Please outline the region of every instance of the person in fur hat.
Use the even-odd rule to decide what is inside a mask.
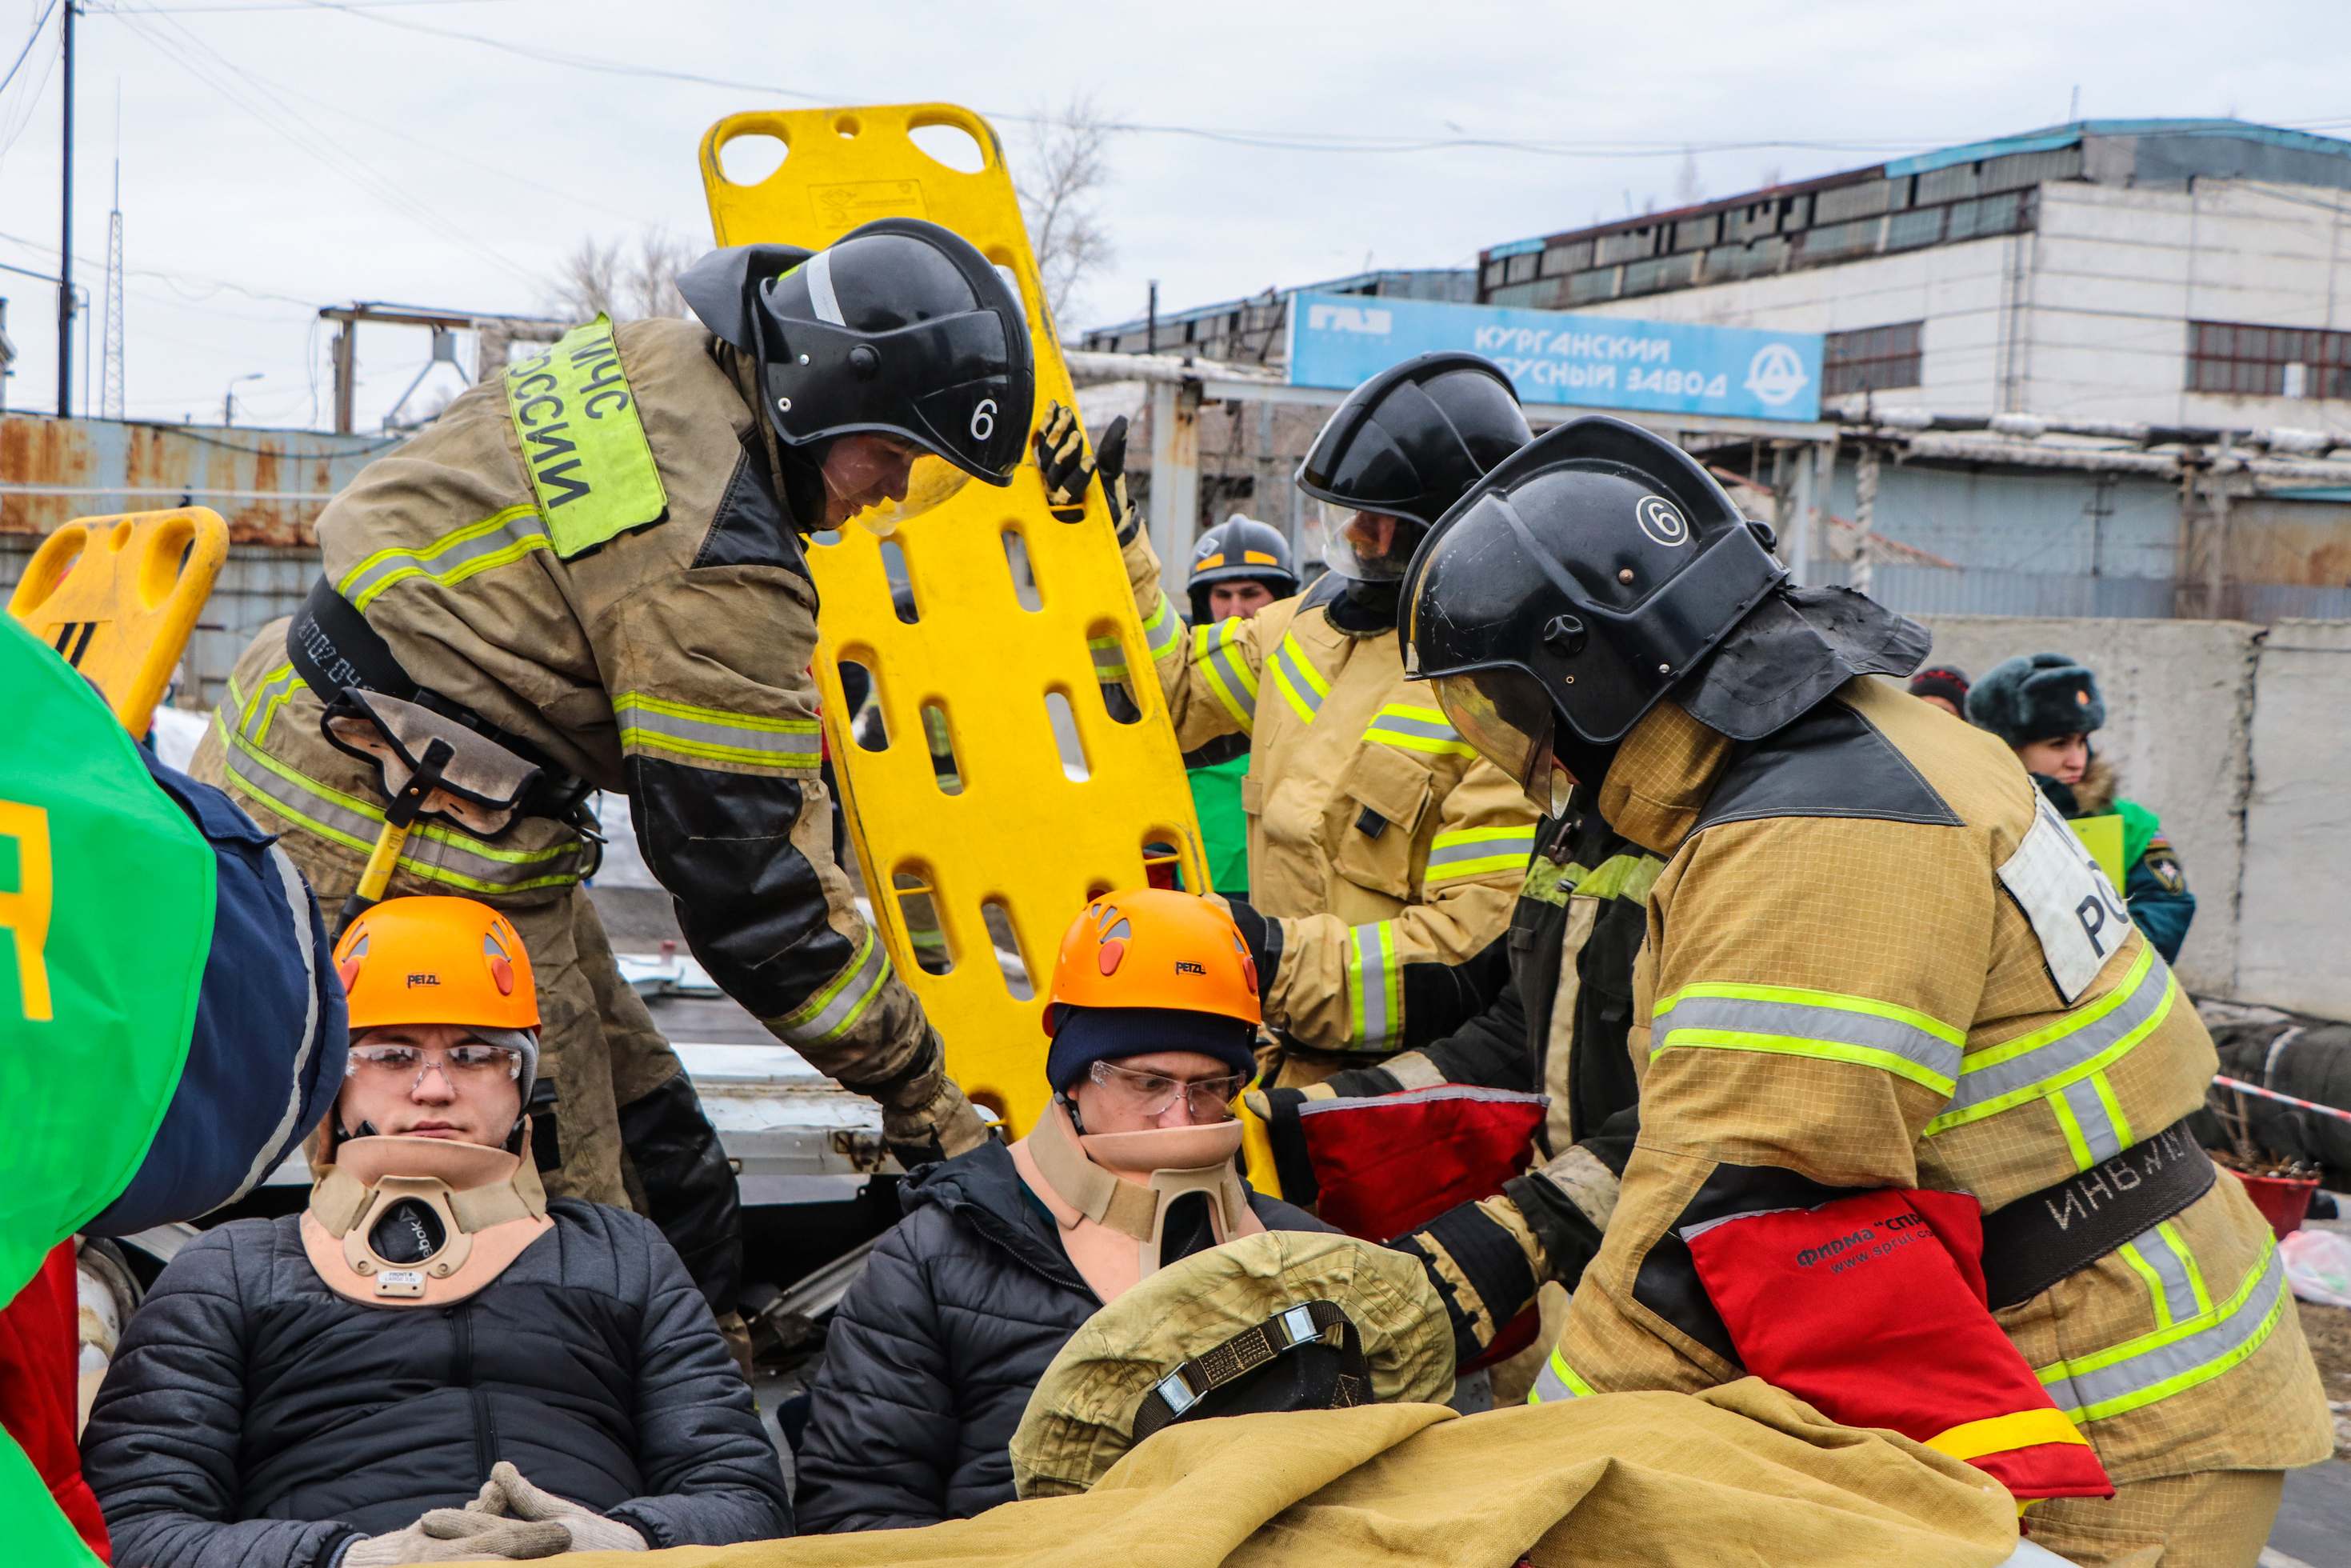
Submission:
[[[2011,658],[1996,666],[1966,693],[1966,717],[2007,742],[2063,816],[2076,822],[2107,817],[2119,818],[2124,892],[2132,918],[2168,963],[2176,959],[2195,912],[2196,897],[2188,886],[2177,853],[2154,810],[2120,794],[2115,768],[2092,747],[2091,736],[2103,726],[2106,709],[2093,672],[2067,654],[2043,653]]]

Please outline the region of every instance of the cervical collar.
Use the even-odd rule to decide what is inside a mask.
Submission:
[[[343,1140],[315,1183],[300,1228],[307,1256],[320,1277],[334,1291],[361,1304],[390,1307],[444,1306],[468,1298],[493,1281],[528,1246],[553,1226],[536,1168],[518,1155],[501,1149],[424,1137],[369,1135]]]
[[[1090,1288],[1106,1303],[1162,1267],[1166,1220],[1177,1199],[1195,1193],[1205,1197],[1213,1234],[1217,1243],[1265,1230],[1249,1206],[1249,1192],[1233,1166],[1243,1131],[1238,1122],[1119,1134],[1079,1135],[1070,1123],[1065,1107],[1056,1100],[1032,1133],[1010,1150],[1022,1179],[1057,1219],[1064,1249]]]

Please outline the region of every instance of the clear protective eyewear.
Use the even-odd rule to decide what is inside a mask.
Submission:
[[[1325,537],[1323,559],[1332,570],[1353,580],[1376,582],[1401,580],[1426,528],[1415,519],[1366,510],[1317,499]]]
[[[1105,1061],[1096,1061],[1090,1068],[1091,1081],[1106,1091],[1123,1108],[1145,1118],[1164,1114],[1182,1096],[1195,1123],[1224,1122],[1233,1117],[1232,1103],[1245,1084],[1244,1075],[1231,1074],[1189,1081],[1121,1067]]]
[[[1523,671],[1508,668],[1488,668],[1433,677],[1429,683],[1438,706],[1455,729],[1484,758],[1513,779],[1538,810],[1553,817],[1565,810],[1574,780],[1553,764],[1556,711],[1539,680]]]
[[[499,1079],[518,1080],[523,1052],[510,1047],[471,1042],[443,1049],[395,1044],[352,1046],[347,1057],[347,1077],[367,1074],[391,1080],[412,1076],[412,1087],[422,1083],[425,1072],[438,1067],[450,1084],[490,1082]]]
[[[904,523],[945,504],[970,482],[971,476],[947,460],[901,438],[865,431],[834,438],[820,467],[828,492],[838,502],[857,507],[848,519],[879,537],[888,537]]]

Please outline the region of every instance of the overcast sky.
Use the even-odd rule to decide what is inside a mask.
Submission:
[[[1102,205],[1118,253],[1063,321],[1065,330],[1138,315],[1152,277],[1166,310],[1376,267],[1468,266],[1481,246],[1674,202],[1687,147],[1709,196],[2062,121],[2077,87],[2082,117],[2224,116],[2351,134],[2351,37],[2341,0],[2288,3],[1811,0],[1797,6],[1687,0],[1603,5],[1198,0],[1146,5],[722,3],[702,0],[94,0],[78,24],[77,277],[99,301],[118,131],[128,268],[126,382],[132,417],[214,420],[235,376],[241,423],[309,426],[329,417],[322,304],[364,298],[485,310],[536,311],[561,259],[583,236],[624,237],[650,225],[707,240],[695,152],[714,120],[749,108],[946,99],[1003,116],[1051,110],[1080,91],[1132,130],[1114,136]],[[54,15],[0,98],[0,263],[49,274],[57,267],[59,92]],[[0,271],[18,359],[8,406],[54,408],[55,290]],[[429,357],[424,333],[373,329],[361,336],[360,425],[371,429]],[[0,0],[0,75],[55,1]],[[745,84],[720,87],[588,68],[589,63],[702,74]],[[1376,140],[1538,143],[1359,151]],[[1018,165],[1024,128],[999,122]]]

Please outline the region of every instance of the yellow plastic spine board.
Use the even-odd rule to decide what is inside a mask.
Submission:
[[[206,507],[180,508],[68,520],[37,549],[11,598],[9,612],[96,685],[126,730],[142,739],[226,557],[229,532],[219,514]]]
[[[1025,1134],[1048,1103],[1041,1012],[1061,937],[1090,896],[1145,883],[1152,869],[1172,865],[1190,888],[1207,886],[1194,808],[1099,486],[1090,487],[1081,521],[1062,523],[1050,512],[1032,452],[1008,489],[976,483],[883,541],[853,526],[809,552],[821,602],[817,676],[842,800],[886,949],[944,1037],[948,1070],[971,1096],[1004,1114],[1012,1136]],[[926,104],[737,114],[716,123],[702,140],[702,172],[717,242],[825,246],[862,224],[889,215],[926,218],[962,235],[1018,282],[1036,350],[1038,423],[1050,402],[1076,404],[997,136],[979,115],[951,105]],[[846,660],[870,671],[886,733],[881,749],[868,749],[850,734],[839,665]],[[1097,682],[1088,640],[1108,635],[1124,648],[1140,722],[1117,722]],[[773,136],[788,150],[780,166],[756,184],[729,182],[719,159],[731,141]],[[935,126],[976,144],[976,172],[948,166],[915,142],[914,132]],[[917,958],[906,903],[927,928],[933,910],[950,967]],[[1028,983],[1000,969],[990,938],[1017,946]],[[893,569],[912,589],[911,622],[893,604]],[[935,762],[925,729],[945,733],[952,756]]]

